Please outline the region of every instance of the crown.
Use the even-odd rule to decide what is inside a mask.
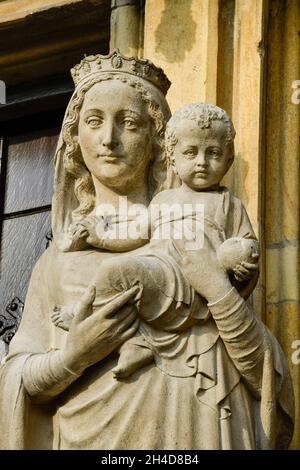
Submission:
[[[152,83],[161,90],[165,96],[171,84],[171,83],[161,68],[156,67],[150,60],[140,59],[133,57],[126,57],[121,54],[119,50],[115,50],[110,55],[94,55],[86,56],[81,62],[71,69],[71,74],[76,87],[84,79],[96,73],[125,73],[142,78]]]

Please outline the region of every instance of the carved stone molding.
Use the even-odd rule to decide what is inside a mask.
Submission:
[[[8,345],[15,334],[20,323],[24,305],[23,301],[18,298],[19,297],[14,297],[8,305],[6,306],[4,314],[0,314],[0,340],[4,341]]]

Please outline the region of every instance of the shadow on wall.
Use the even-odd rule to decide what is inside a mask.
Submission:
[[[167,61],[171,63],[176,62],[176,63],[184,61],[187,53],[191,51],[195,41],[196,31],[196,24],[192,16],[192,4],[193,0],[164,0],[164,9],[161,16],[161,20],[155,32],[155,51],[162,54]],[[168,38],[166,38],[166,31],[168,31]],[[180,15],[178,15],[178,11],[180,11]]]
[[[234,52],[235,0],[219,0],[218,36],[218,52],[217,75],[217,105],[224,109],[232,116],[233,96],[234,59]]]
[[[228,173],[224,178],[222,183],[230,189],[236,197],[240,198],[245,206],[246,208],[249,202],[249,198],[247,193],[245,189],[246,185],[245,183],[249,170],[249,163],[244,159],[243,159],[239,153],[236,153],[234,161],[232,166]]]

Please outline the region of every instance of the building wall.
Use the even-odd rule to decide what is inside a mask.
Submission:
[[[295,80],[300,80],[300,4],[297,0],[147,0],[145,14],[144,55],[163,67],[173,83],[168,98],[173,111],[186,103],[197,101],[211,102],[224,108],[230,113],[237,131],[235,163],[225,179],[226,184],[244,202],[262,246],[260,280],[254,297],[257,311],[278,339],[288,360],[293,379],[296,398],[296,424],[292,448],[300,449],[300,352],[300,319],[299,296],[300,291],[299,268],[299,237],[300,213],[299,209],[300,159],[299,123],[300,115],[299,93],[293,88]]]

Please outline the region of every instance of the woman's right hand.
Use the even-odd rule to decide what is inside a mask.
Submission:
[[[80,373],[88,367],[98,362],[109,354],[129,338],[133,336],[138,327],[137,311],[134,303],[128,303],[137,295],[138,287],[134,287],[123,293],[106,305],[102,307],[97,311],[92,313],[92,304],[95,299],[96,290],[95,286],[90,286],[85,292],[82,298],[77,304],[75,315],[68,334],[66,344],[63,350],[64,365],[75,373]]]
[[[204,232],[203,240],[203,244],[199,249],[188,250],[186,247],[187,240],[183,239],[179,240],[172,239],[174,249],[173,254],[185,277],[193,288],[210,303],[214,303],[220,299],[230,291],[232,287],[228,276],[226,272],[220,264],[218,260],[215,247],[213,243],[214,239],[214,233],[210,234],[210,237]]]

